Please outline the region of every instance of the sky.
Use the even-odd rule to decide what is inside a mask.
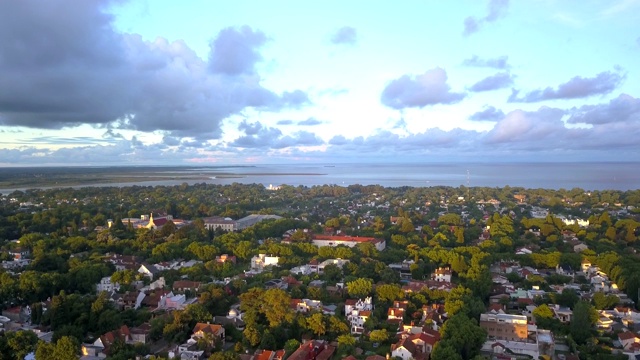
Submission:
[[[275,0],[271,1],[146,0],[124,1],[94,0],[0,0],[0,166],[119,165],[208,165],[298,163],[555,161],[640,161],[640,0],[412,0],[396,2]]]

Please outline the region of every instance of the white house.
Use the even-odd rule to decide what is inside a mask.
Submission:
[[[251,270],[257,272],[262,272],[266,267],[271,266],[277,266],[279,261],[279,257],[269,256],[265,254],[261,254],[254,256],[251,260]]]
[[[138,268],[138,273],[140,273],[148,277],[152,280],[153,280],[155,275],[156,276],[159,272],[159,270],[153,265],[144,263]]]
[[[351,333],[355,335],[359,335],[364,333],[364,324],[371,314],[373,309],[372,298],[367,296],[364,300],[360,299],[356,300],[354,299],[350,299],[346,300],[345,305],[345,313],[347,320],[351,326]]]
[[[112,283],[110,277],[103,277],[100,281],[96,286],[97,293],[98,292],[100,292],[104,291],[109,292],[118,291],[120,288],[120,284],[116,282],[117,283]]]
[[[445,282],[449,283],[451,282],[452,272],[449,268],[442,268],[440,267],[434,271],[431,275],[432,280],[439,282]]]

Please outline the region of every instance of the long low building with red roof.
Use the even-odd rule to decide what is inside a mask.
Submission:
[[[312,238],[312,243],[319,247],[326,246],[335,247],[340,245],[344,245],[348,247],[354,247],[358,244],[363,243],[370,243],[374,245],[377,250],[381,251],[385,249],[386,243],[384,239],[382,239],[371,237],[340,236],[321,235],[314,235]]]

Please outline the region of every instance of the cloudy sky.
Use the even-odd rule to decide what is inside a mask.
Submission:
[[[640,0],[424,0],[394,2],[348,1],[206,1],[141,0],[129,1],[86,0],[0,0],[0,166],[37,165],[163,164],[331,163],[361,161],[623,161],[640,160]]]

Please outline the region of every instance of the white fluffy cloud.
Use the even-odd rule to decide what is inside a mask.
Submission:
[[[467,94],[452,92],[447,82],[447,75],[445,70],[439,67],[427,71],[423,74],[417,75],[404,75],[390,82],[384,89],[381,96],[382,103],[387,106],[396,109],[400,109],[414,107],[424,107],[429,105],[442,104],[450,104],[458,102],[463,99]]]

